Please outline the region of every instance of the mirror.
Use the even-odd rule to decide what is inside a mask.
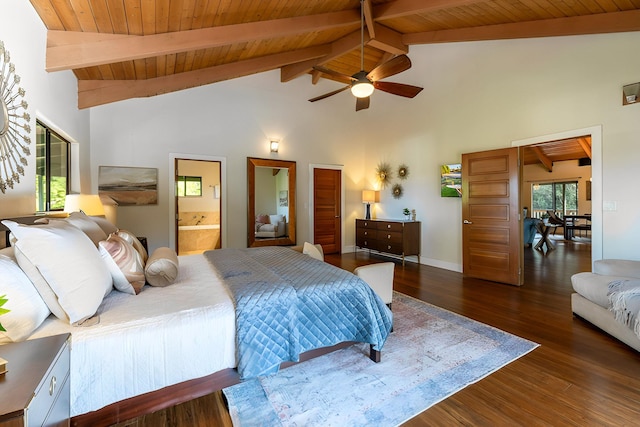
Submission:
[[[283,245],[296,245],[296,163],[292,161],[252,158],[247,158],[248,208],[247,227],[248,247]]]

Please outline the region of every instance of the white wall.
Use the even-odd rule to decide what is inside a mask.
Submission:
[[[11,62],[15,64],[16,72],[21,78],[20,86],[26,90],[25,98],[28,103],[28,111],[31,116],[31,153],[27,158],[28,164],[25,168],[25,176],[20,178],[20,183],[4,194],[0,193],[0,217],[6,217],[33,214],[36,208],[35,197],[35,127],[36,119],[40,119],[53,128],[62,132],[74,142],[78,143],[79,163],[82,170],[89,170],[89,111],[78,111],[77,106],[77,81],[72,72],[63,72],[50,74],[45,71],[46,30],[42,22],[29,2],[22,0],[1,0],[0,5],[0,37],[10,54]],[[91,190],[90,174],[83,174],[80,183],[76,183],[75,188],[87,192]]]
[[[361,189],[373,187],[375,166],[383,160],[395,167],[405,162],[410,168],[403,199],[395,200],[385,189],[375,210],[379,218],[400,218],[403,207],[416,209],[422,223],[422,262],[456,270],[461,267],[461,199],[439,197],[439,164],[459,162],[462,153],[511,146],[511,141],[598,125],[603,125],[603,200],[617,202],[617,212],[604,212],[604,257],[640,257],[640,223],[635,219],[640,208],[635,188],[630,195],[621,182],[634,181],[634,160],[639,152],[634,137],[640,130],[640,105],[621,106],[621,86],[639,80],[640,57],[625,54],[640,44],[640,33],[416,46],[410,50],[413,68],[389,80],[424,86],[425,90],[412,100],[377,92],[373,95],[370,109],[355,113],[353,99],[346,92],[312,104],[306,100],[337,87],[334,81],[312,86],[307,75],[282,85],[276,71],[148,99],[130,100],[92,109],[92,175],[100,164],[159,167],[161,183],[166,182],[166,158],[171,150],[228,157],[229,165],[229,247],[243,247],[246,233],[246,156],[269,157],[268,138],[282,138],[279,159],[298,161],[298,241],[308,240],[308,163],[344,164],[346,207],[343,250],[351,250],[355,241],[353,219],[362,216]],[[169,216],[166,208],[168,190],[161,187],[158,207],[119,207],[119,221],[149,237],[152,245],[166,244]]]
[[[246,232],[246,156],[269,158],[268,138],[281,138],[280,152],[273,157],[298,162],[298,241],[308,240],[308,167],[309,163],[343,164],[346,196],[343,251],[352,249],[354,242],[354,218],[362,216],[361,189],[373,187],[375,166],[382,160],[396,166],[404,162],[411,168],[403,199],[395,200],[386,189],[376,210],[377,217],[400,218],[402,207],[415,208],[422,223],[423,262],[457,270],[461,264],[461,232],[460,199],[439,197],[439,164],[459,162],[462,153],[510,146],[511,141],[599,125],[603,125],[603,167],[602,200],[617,210],[603,212],[604,257],[640,258],[640,203],[634,183],[640,125],[640,105],[621,106],[621,87],[640,80],[640,57],[631,54],[640,42],[640,33],[414,46],[410,50],[413,68],[388,80],[424,86],[425,90],[412,101],[378,92],[373,95],[370,109],[356,113],[348,91],[311,105],[306,99],[336,89],[336,82],[324,81],[312,87],[308,75],[282,85],[276,71],[147,99],[130,100],[90,109],[90,134],[85,111],[75,110],[76,83],[71,72],[47,74],[44,69],[46,31],[27,1],[5,0],[0,4],[0,37],[10,49],[26,87],[31,108],[83,145],[80,158],[90,155],[84,144],[91,139],[90,168],[82,162],[83,192],[88,184],[96,192],[98,165],[146,166],[159,168],[160,200],[157,206],[119,207],[118,223],[148,237],[152,247],[169,244],[169,152],[227,157],[227,179],[229,247],[244,247]],[[32,202],[33,157],[21,188],[1,197],[0,215],[26,213]]]

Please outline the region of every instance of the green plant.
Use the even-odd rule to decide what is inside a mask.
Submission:
[[[2,307],[8,300],[6,297],[6,295],[4,295],[0,297],[0,315],[8,313],[10,310],[2,308]],[[0,331],[6,332],[6,330],[2,325],[0,322]]]
[[[411,211],[408,208],[404,208],[403,210],[403,214],[406,215],[410,215]]]

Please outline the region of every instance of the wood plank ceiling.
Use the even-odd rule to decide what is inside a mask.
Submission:
[[[305,74],[311,74],[313,84],[321,77],[333,78],[312,69],[321,66],[349,75],[360,71],[360,0],[29,0],[47,28],[46,70],[50,71],[73,70],[78,80],[78,107],[86,108],[136,97],[147,97],[280,68],[282,83]],[[640,31],[640,0],[362,0],[366,26],[365,32],[364,69],[369,70],[397,55],[410,53],[410,45],[433,43]]]

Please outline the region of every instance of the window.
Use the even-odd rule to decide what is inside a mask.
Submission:
[[[569,182],[562,182],[535,184],[532,187],[532,205],[533,213],[536,217],[548,210],[551,210],[561,214],[561,216],[567,215],[576,214],[578,210],[577,202],[578,198],[577,190],[578,185],[577,181],[571,181]]]
[[[177,192],[179,197],[202,197],[202,178],[193,176],[178,176],[177,185]]]
[[[36,125],[36,211],[52,211],[64,209],[65,197],[69,192],[70,186],[69,172],[70,168],[70,143],[37,120]]]

